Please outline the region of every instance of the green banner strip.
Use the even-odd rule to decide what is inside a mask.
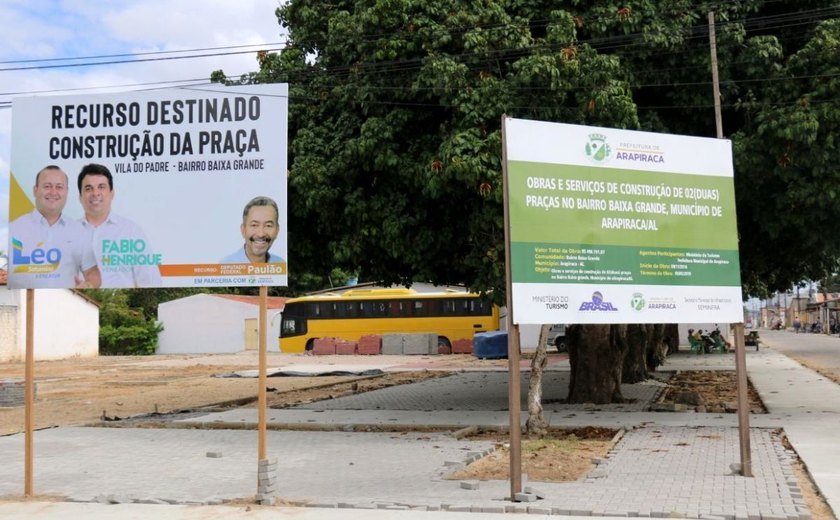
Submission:
[[[706,248],[718,250],[736,250],[738,246],[733,181],[732,177],[681,174],[513,161],[509,164],[511,232],[512,240],[524,242],[546,241],[568,243],[683,248]]]
[[[740,286],[739,254],[737,250],[666,248],[661,247],[542,243],[532,242],[513,242],[512,247],[512,279],[518,283],[581,283],[594,284],[601,283],[635,285],[714,286]]]

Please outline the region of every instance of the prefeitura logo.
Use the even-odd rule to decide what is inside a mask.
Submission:
[[[642,311],[645,307],[645,299],[642,293],[634,293],[631,299],[631,307],[636,311]]]
[[[607,137],[601,134],[589,134],[589,139],[585,147],[585,154],[590,160],[596,163],[602,163],[606,161],[610,158],[611,151],[610,146],[606,143]]]

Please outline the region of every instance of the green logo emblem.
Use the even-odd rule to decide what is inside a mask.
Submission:
[[[589,140],[585,147],[585,154],[590,160],[596,163],[602,163],[610,157],[611,150],[606,141],[606,136],[599,134],[589,134]]]
[[[634,293],[631,299],[631,306],[634,310],[638,311],[642,311],[645,306],[645,300],[642,293]]]

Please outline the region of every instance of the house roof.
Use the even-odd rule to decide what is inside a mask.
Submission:
[[[212,296],[248,304],[255,305],[259,305],[259,296],[236,295],[226,294],[209,294]],[[281,310],[285,307],[285,303],[288,298],[284,297],[267,297],[267,308]]]
[[[837,300],[840,299],[840,294],[836,293],[814,293],[814,302],[819,304],[824,302]]]

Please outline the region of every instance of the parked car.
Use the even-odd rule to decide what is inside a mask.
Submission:
[[[552,324],[549,330],[547,338],[547,346],[554,346],[558,352],[566,352],[565,335],[566,324]]]

